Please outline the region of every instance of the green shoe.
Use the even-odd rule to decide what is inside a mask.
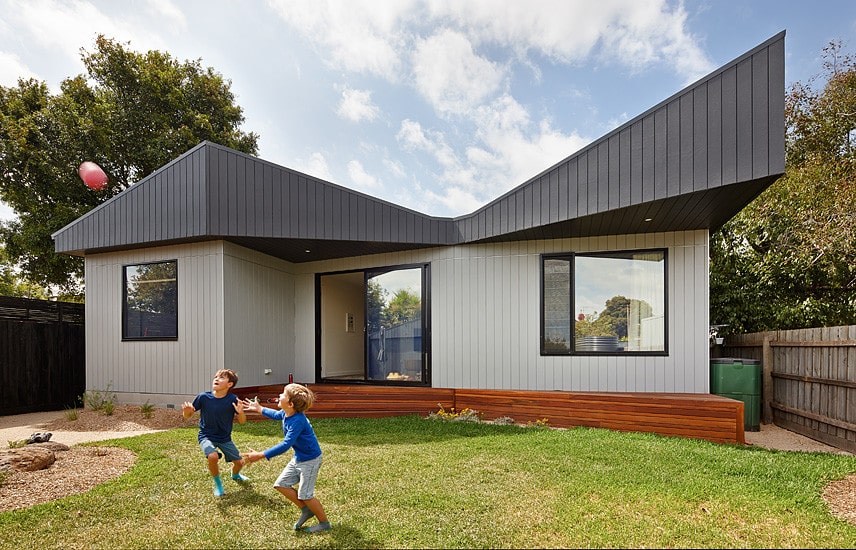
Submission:
[[[304,528],[303,531],[307,533],[312,533],[325,531],[331,529],[332,525],[328,522],[319,522],[318,524],[308,527]]]

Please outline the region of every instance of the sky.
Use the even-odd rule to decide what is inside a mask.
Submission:
[[[832,40],[841,40],[848,52],[856,51],[856,0],[735,0],[249,0],[0,0],[0,86],[16,86],[18,78],[37,78],[57,94],[63,79],[85,73],[80,50],[93,51],[97,34],[117,40],[133,51],[161,50],[179,61],[198,60],[227,79],[245,118],[242,131],[259,133],[259,157],[428,215],[453,217],[473,212],[779,32],[785,30],[786,88],[820,74],[822,49]],[[0,201],[0,220],[13,218],[14,212]]]

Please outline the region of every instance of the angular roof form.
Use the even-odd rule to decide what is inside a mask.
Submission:
[[[719,228],[785,172],[784,77],[784,31],[469,215],[451,218],[429,216],[207,141],[202,143],[55,233],[55,251],[74,255],[220,239],[293,262],[301,262],[457,244],[641,233]]]

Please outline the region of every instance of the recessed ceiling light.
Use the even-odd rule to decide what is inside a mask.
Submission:
[[[642,221],[647,222],[651,222],[652,220],[652,218],[646,218]]]

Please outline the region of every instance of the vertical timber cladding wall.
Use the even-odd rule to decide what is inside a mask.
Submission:
[[[709,384],[708,311],[708,232],[695,231],[463,246],[296,265],[304,273],[296,279],[296,300],[299,316],[310,315],[313,323],[297,323],[297,363],[314,361],[314,272],[329,272],[380,266],[425,262],[431,262],[432,348],[432,383],[433,387],[587,391],[707,393]],[[669,355],[664,357],[541,357],[539,347],[540,255],[544,253],[664,248],[668,248],[668,287]],[[302,380],[314,380],[314,374],[309,378],[301,371]]]
[[[110,390],[116,394],[118,402],[136,403],[148,400],[154,405],[180,404],[182,396],[190,396],[209,388],[212,373],[224,364],[223,325],[223,261],[222,242],[212,242],[90,255],[86,256],[86,344],[87,348],[86,373],[88,390]],[[178,339],[173,341],[122,341],[123,269],[125,265],[178,259]],[[150,399],[135,394],[152,394]]]
[[[224,244],[224,267],[225,367],[235,370],[239,377],[238,386],[252,386],[283,383],[287,382],[288,373],[294,370],[295,317],[293,264],[229,243]],[[264,375],[265,368],[272,370],[270,375]],[[209,378],[215,373],[211,369]]]

